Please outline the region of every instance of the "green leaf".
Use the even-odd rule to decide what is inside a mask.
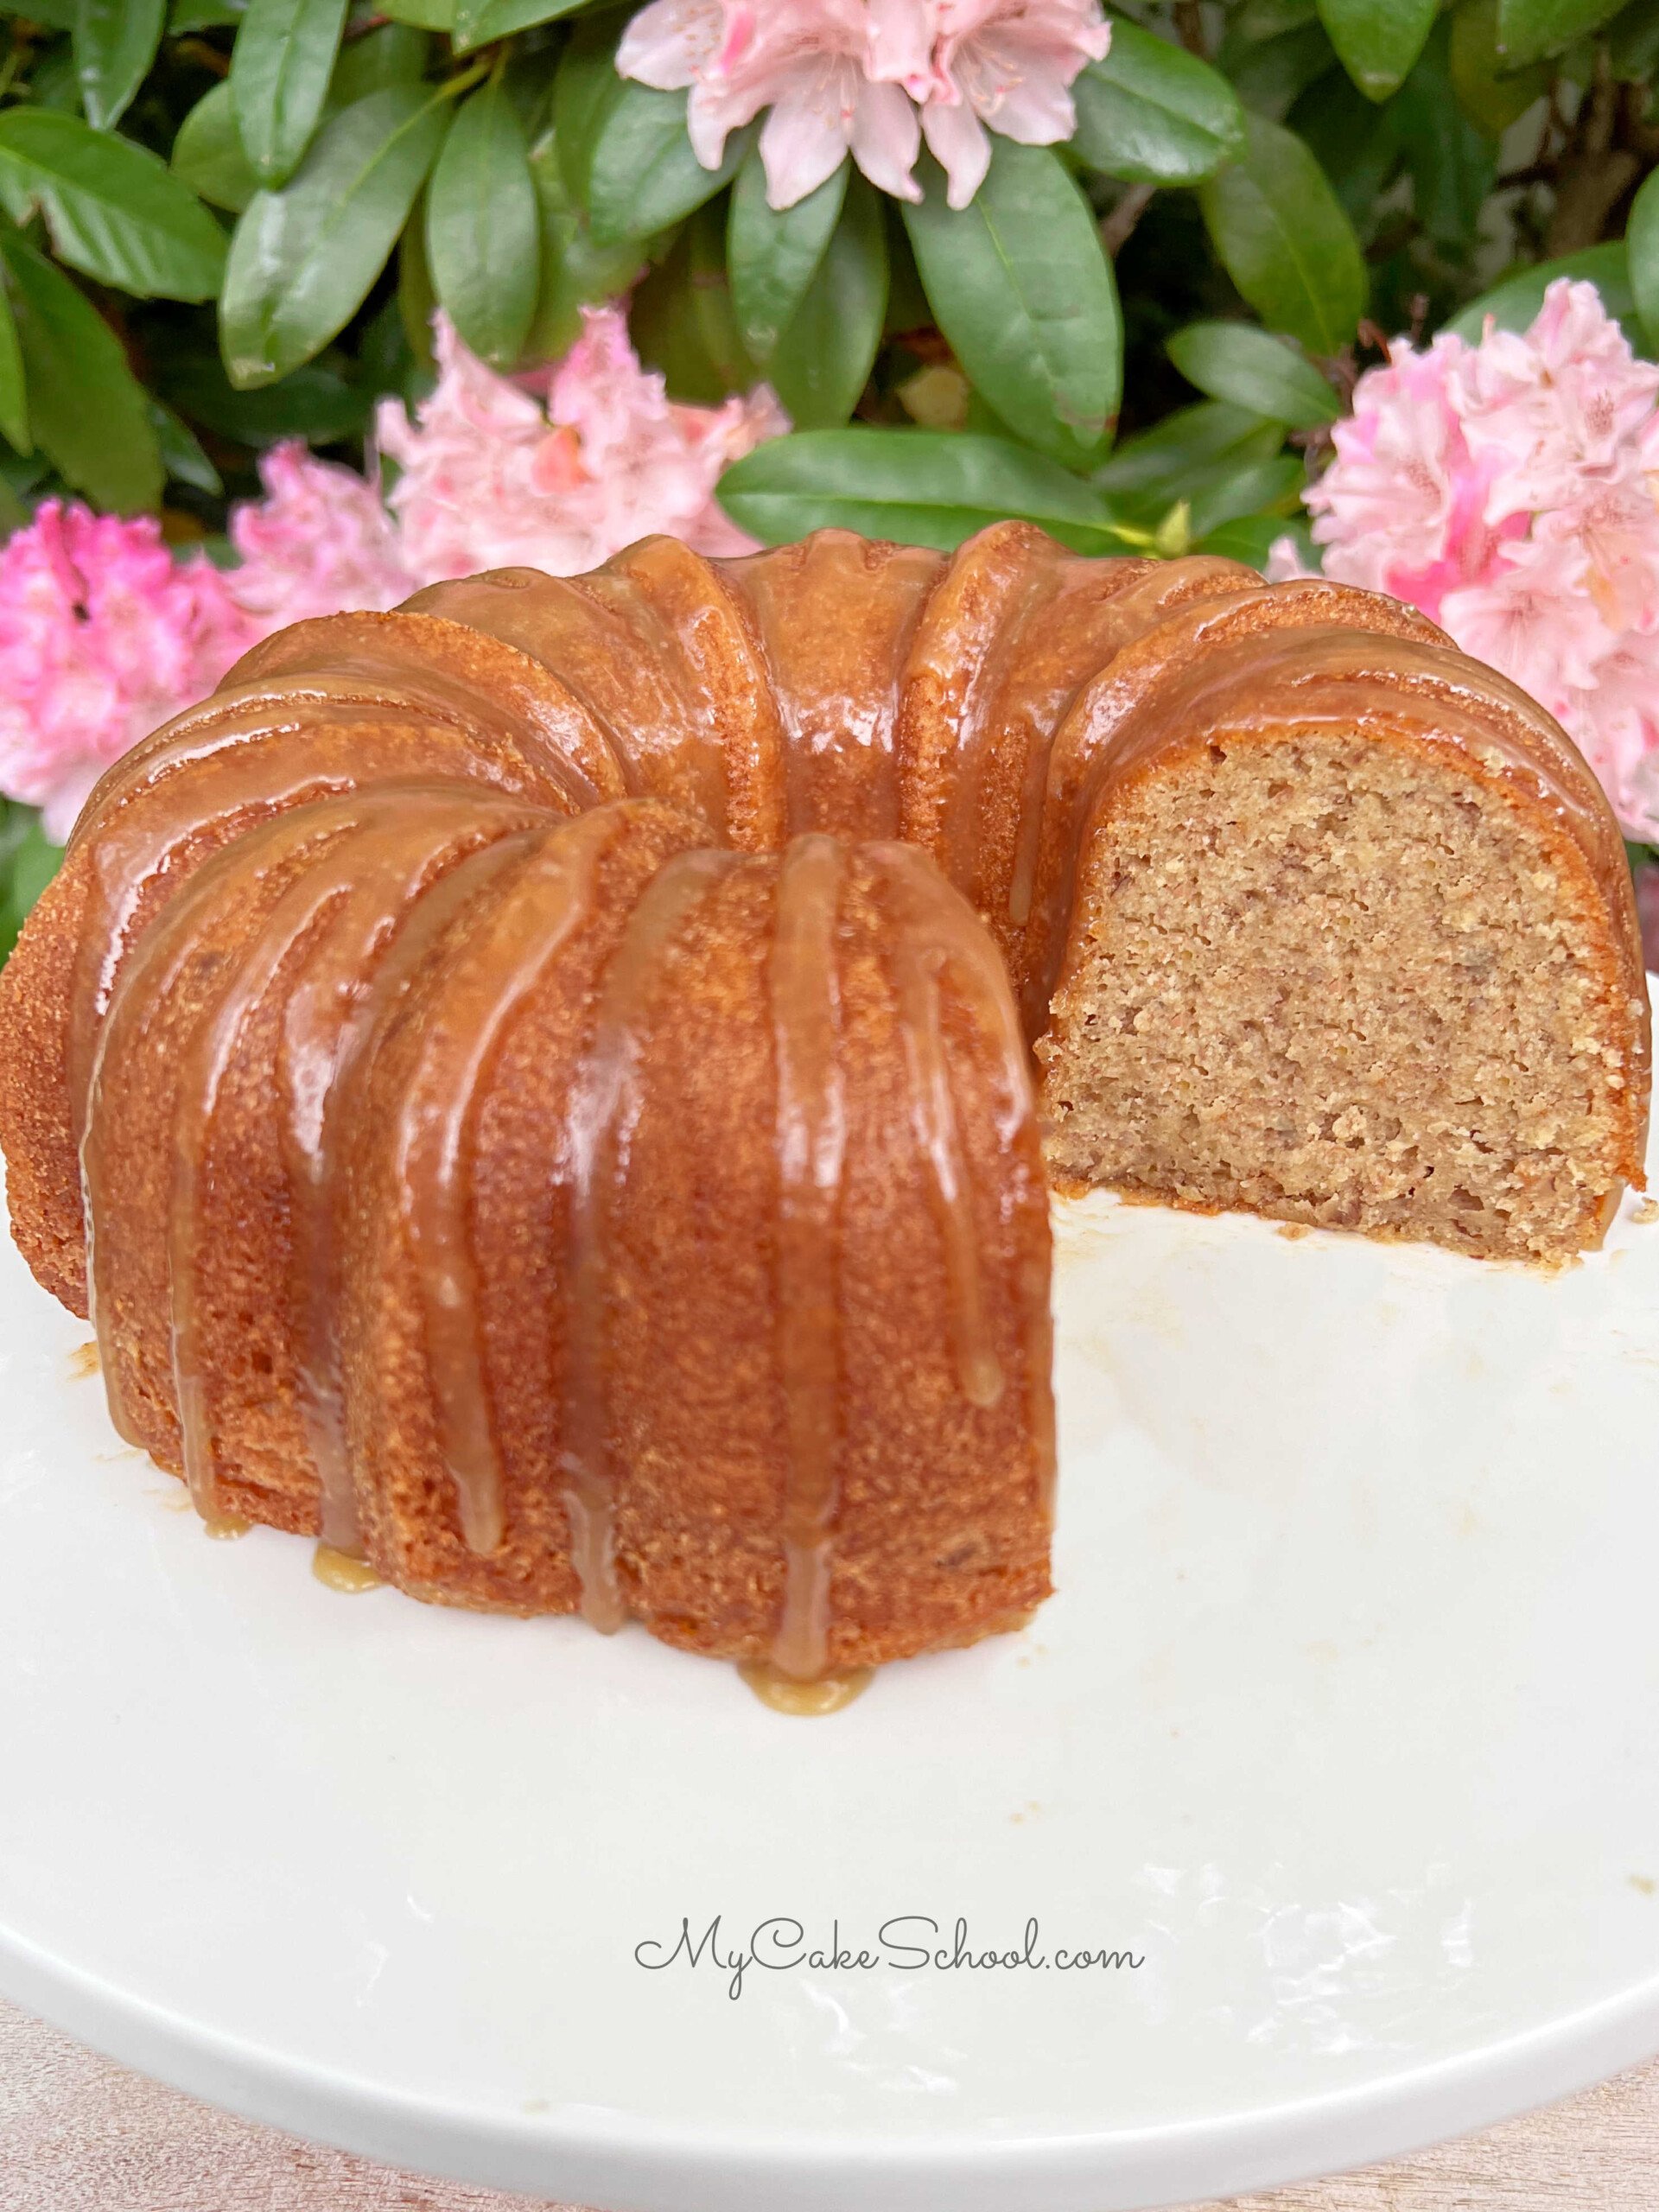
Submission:
[[[1295,428],[1310,428],[1336,420],[1342,410],[1335,391],[1312,363],[1254,325],[1231,321],[1206,321],[1191,325],[1167,341],[1168,355],[1185,378],[1211,397],[1231,402],[1261,417]]]
[[[88,121],[99,130],[111,130],[129,105],[153,63],[167,20],[167,0],[78,0],[73,23],[73,54],[81,97]]]
[[[246,8],[247,0],[172,0],[168,11],[168,33],[176,36],[211,29],[238,25]]]
[[[1607,314],[1622,324],[1633,346],[1640,351],[1644,339],[1637,308],[1624,240],[1612,241],[1515,270],[1454,316],[1445,327],[1474,343],[1478,341],[1488,314],[1503,330],[1525,330],[1541,309],[1548,283],[1562,276],[1595,283]]]
[[[1246,0],[1238,7],[1229,29],[1249,41],[1265,41],[1316,21],[1319,14],[1318,0]]]
[[[167,477],[213,497],[223,495],[224,486],[220,476],[193,432],[179,416],[153,395],[149,397],[147,414],[157,439],[159,451]]]
[[[375,92],[393,85],[419,82],[425,74],[430,44],[428,34],[406,24],[389,22],[341,46],[328,83],[327,106],[330,110],[346,107]]]
[[[251,0],[233,47],[229,79],[238,136],[260,183],[277,186],[286,181],[302,156],[322,115],[346,12],[346,0]]]
[[[1242,41],[1231,35],[1224,40],[1218,60],[1245,109],[1275,120],[1282,119],[1294,102],[1336,62],[1333,49],[1321,23],[1315,20],[1258,43]]]
[[[694,213],[683,233],[685,251],[680,264],[686,286],[684,304],[696,329],[697,347],[710,375],[713,387],[707,396],[715,400],[750,387],[757,379],[756,367],[747,353],[735,317],[726,259],[724,210],[710,203]]]
[[[418,212],[405,226],[398,244],[397,297],[399,316],[406,340],[417,362],[429,371],[436,367],[431,323],[437,302],[425,252],[423,213]]]
[[[1367,277],[1360,250],[1349,221],[1312,152],[1294,134],[1258,115],[1247,117],[1248,146],[1243,157],[1199,188],[1204,217],[1219,258],[1242,295],[1269,327],[1289,333],[1314,354],[1333,355],[1351,339],[1367,302]]]
[[[742,351],[723,266],[721,228],[717,210],[702,210],[681,230],[671,251],[639,286],[630,304],[630,333],[643,364],[663,373],[671,401],[690,404],[714,405],[753,379],[755,371]]]
[[[1138,517],[1158,514],[1210,481],[1217,467],[1275,457],[1283,443],[1283,427],[1228,402],[1211,400],[1174,411],[1135,438],[1125,441],[1095,474],[1094,482]]]
[[[587,3],[587,0],[453,0],[452,29],[455,51],[466,52],[485,43],[572,13]]]
[[[37,820],[29,826],[12,858],[12,896],[24,915],[30,911],[56,873],[63,857],[63,849],[50,842]]]
[[[524,348],[527,355],[537,359],[558,359],[581,334],[582,306],[607,302],[628,291],[644,271],[645,247],[632,240],[602,247],[594,244],[581,210],[573,203],[564,182],[556,131],[543,131],[531,153],[530,168],[539,205],[540,269],[537,303]]]
[[[378,11],[394,21],[430,31],[448,32],[452,28],[454,0],[383,0]]]
[[[1610,25],[1607,40],[1608,56],[1613,76],[1619,81],[1645,85],[1659,70],[1659,0],[1632,0]]]
[[[1449,25],[1439,22],[1421,59],[1392,104],[1399,143],[1412,178],[1414,214],[1433,245],[1455,256],[1472,253],[1482,213],[1497,175],[1497,147],[1465,116],[1452,92],[1449,67]]]
[[[578,22],[561,54],[554,84],[553,120],[564,184],[575,204],[585,208],[594,142],[605,117],[616,73],[617,27],[598,17]]]
[[[72,45],[70,41],[56,41],[41,54],[29,78],[28,89],[31,103],[39,106],[79,117],[82,107],[80,91],[74,68]]]
[[[1165,185],[1192,185],[1211,175],[1243,149],[1243,121],[1237,96],[1224,77],[1198,57],[1130,23],[1115,20],[1110,48],[1103,60],[1087,65],[1071,88],[1078,119],[1071,149],[1087,167],[1118,179]]]
[[[1450,18],[1448,67],[1453,92],[1463,112],[1488,137],[1497,141],[1547,90],[1549,73],[1546,66],[1538,63],[1519,71],[1512,71],[1497,50],[1498,0],[1459,0]]]
[[[166,397],[182,413],[214,433],[258,450],[296,435],[318,447],[359,436],[366,423],[371,396],[345,381],[336,370],[321,362],[305,365],[276,383],[254,391],[238,391],[230,385],[221,361],[213,352],[193,347],[167,355],[160,372]]]
[[[1319,15],[1333,47],[1351,79],[1370,100],[1382,100],[1397,89],[1411,71],[1433,26],[1440,0],[1319,0]]]
[[[397,86],[373,93],[327,122],[291,182],[280,192],[259,192],[241,218],[232,240],[220,308],[221,343],[232,383],[245,389],[270,383],[312,357],[340,331],[362,302],[388,257],[442,144],[449,118],[448,100],[424,86]]]
[[[1288,125],[1307,143],[1336,192],[1338,200],[1363,238],[1371,233],[1384,217],[1378,204],[1400,165],[1399,130],[1395,102],[1375,104],[1366,99],[1338,65],[1329,71],[1300,97],[1291,111]]]
[[[8,955],[25,919],[62,862],[63,851],[47,838],[35,811],[12,804],[7,810],[7,818],[0,826],[0,962]]]
[[[800,433],[763,443],[726,471],[716,490],[720,501],[734,522],[769,544],[791,543],[823,526],[842,526],[872,536],[950,550],[991,522],[1014,516],[1033,520],[1075,550],[1099,553],[1124,550],[1110,506],[1096,490],[1066,471],[1007,440],[969,434],[856,427]]]
[[[1298,543],[1305,565],[1313,566],[1308,556],[1311,550],[1302,544],[1306,529],[1299,526],[1298,519],[1280,514],[1249,514],[1222,524],[1202,537],[1192,548],[1198,553],[1235,560],[1265,572],[1273,544],[1287,535]]]
[[[27,455],[34,450],[29,422],[25,373],[16,318],[5,286],[0,284],[0,430],[17,454]]]
[[[1122,339],[1116,288],[1090,212],[1074,181],[1052,150],[997,137],[984,182],[969,207],[955,211],[947,205],[944,174],[931,158],[926,161],[925,199],[902,211],[929,302],[964,372],[1014,431],[1050,457],[1077,466],[1097,455],[1111,432],[1121,392]]]
[[[728,261],[734,312],[747,350],[756,363],[764,366],[812,283],[839,220],[847,190],[850,162],[845,161],[823,185],[786,210],[775,211],[767,204],[765,168],[757,149],[748,153],[731,194],[728,235]]]
[[[188,113],[175,137],[170,164],[175,175],[196,194],[215,206],[240,213],[260,187],[238,132],[230,85],[223,80],[214,85]]]
[[[711,171],[699,164],[686,131],[686,93],[658,91],[616,75],[613,64],[586,144],[585,170],[574,188],[586,209],[592,235],[601,245],[650,236],[673,226],[708,200],[735,175],[748,149],[749,132],[734,132],[728,138],[721,166]]]
[[[798,431],[833,428],[846,423],[866,385],[880,345],[889,279],[881,199],[860,175],[848,188],[845,210],[804,298],[774,349],[768,368],[769,379]]]
[[[461,105],[437,161],[426,199],[426,251],[437,297],[468,347],[498,366],[510,367],[519,355],[535,309],[540,274],[537,200],[524,132],[505,84],[498,76],[480,88]]]
[[[1498,50],[1510,67],[1517,67],[1548,55],[1558,54],[1619,12],[1624,0],[1498,0],[1497,42]]]
[[[1651,355],[1659,350],[1659,171],[1650,172],[1637,194],[1630,213],[1625,243],[1628,263],[1628,279],[1645,342],[1643,349]]]
[[[74,116],[19,106],[0,113],[0,199],[16,222],[25,222],[37,207],[43,214],[58,257],[90,276],[141,296],[203,300],[218,291],[226,258],[225,238],[218,223],[191,191],[156,156],[124,136],[96,130]]]
[[[71,487],[85,493],[97,506],[132,513],[158,505],[163,483],[156,434],[149,418],[147,396],[129,368],[124,350],[109,327],[70,279],[15,231],[0,231],[0,252],[7,271],[30,401],[31,422],[35,440]]]
[[[1192,486],[1185,494],[1189,507],[1189,525],[1194,538],[1203,538],[1224,524],[1279,505],[1289,509],[1306,482],[1306,466],[1298,455],[1281,455],[1256,460],[1215,472],[1208,480]]]

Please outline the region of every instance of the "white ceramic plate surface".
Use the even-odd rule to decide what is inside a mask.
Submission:
[[[0,1254],[0,1988],[114,2056],[253,2116],[418,2169],[639,2212],[1092,2212],[1224,2194],[1397,2152],[1567,2090],[1659,2047],[1659,1235],[1625,1208],[1604,1251],[1557,1278],[1234,1218],[1198,1219],[1096,1199],[1059,1209],[1058,1290],[1062,1457],[1057,1597],[1022,1636],[891,1669],[845,1713],[809,1722],[766,1710],[727,1668],[566,1622],[506,1622],[323,1588],[299,1539],[207,1541],[171,1480],[118,1444],[75,1353],[88,1336]],[[921,1947],[951,1953],[959,1916],[973,1953],[1036,1950],[1045,1965],[917,1964]],[[1127,1952],[1141,1963],[1061,1968],[1059,1952]],[[699,1963],[662,1956],[720,1916]],[[785,1961],[836,1947],[884,1963]],[[734,1994],[729,1961],[758,1942]]]

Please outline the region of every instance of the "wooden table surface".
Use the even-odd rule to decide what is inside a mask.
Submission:
[[[12,2008],[0,2003],[0,2212],[524,2212],[527,2200],[411,2177],[232,2119],[105,2062]],[[1234,2202],[1225,2212],[1653,2212],[1659,2204],[1659,2060],[1562,2104],[1395,2164]]]

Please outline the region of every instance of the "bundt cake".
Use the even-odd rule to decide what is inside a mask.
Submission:
[[[119,761],[97,789],[0,984],[0,1119],[14,1234],[41,1283],[96,1324],[112,1414],[124,1435],[187,1478],[198,1509],[317,1533],[418,1597],[523,1613],[575,1611],[806,1681],[1008,1627],[1046,1594],[1053,1454],[1044,1137],[1058,1177],[1171,1200],[1436,1241],[1468,1254],[1554,1260],[1596,1243],[1624,1183],[1641,1182],[1649,1075],[1647,1002],[1627,867],[1596,779],[1548,715],[1399,605],[1319,581],[1272,586],[1225,560],[1090,561],[1007,523],[946,557],[827,531],[792,548],[721,563],[657,538],[575,580],[511,569],[423,591],[397,613],[302,622],[253,651],[214,695]]]

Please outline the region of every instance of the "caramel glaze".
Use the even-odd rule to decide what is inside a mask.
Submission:
[[[1054,1458],[1046,1201],[1027,1050],[1073,956],[1091,842],[1125,791],[1198,746],[1339,730],[1439,751],[1560,830],[1611,925],[1610,958],[1632,1010],[1632,1112],[1646,1113],[1649,1048],[1633,906],[1616,829],[1592,777],[1548,716],[1394,602],[1319,582],[1271,588],[1230,562],[1088,562],[1011,522],[944,556],[829,531],[784,550],[711,563],[671,539],[646,540],[586,578],[508,569],[419,593],[404,611],[302,623],[254,649],[217,692],[110,771],[0,985],[0,1052],[25,1078],[0,1088],[16,1236],[43,1281],[93,1317],[117,1427],[185,1477],[209,1526],[244,1515],[321,1534],[325,1553],[425,1596],[519,1611],[577,1609],[607,1630],[632,1612],[674,1643],[736,1658],[770,1701],[827,1710],[861,1687],[865,1663],[1006,1627],[1045,1595]]]
[[[618,1185],[625,1179],[633,1121],[639,1109],[643,1019],[659,964],[695,906],[737,861],[734,855],[707,850],[677,854],[664,863],[635,907],[604,978],[592,1038],[566,1123],[570,1214],[567,1265],[565,1436],[560,1463],[583,1615],[592,1625],[608,1634],[620,1626],[627,1613],[615,1566],[616,1474],[612,1463],[604,1387],[607,1241]]]
[[[868,1667],[804,1679],[771,1665],[744,1662],[738,1669],[743,1681],[762,1703],[777,1712],[792,1717],[823,1717],[844,1708],[862,1694],[873,1678],[874,1669]]]
[[[846,1142],[846,1107],[840,1050],[841,1006],[836,939],[846,864],[843,849],[830,837],[814,833],[794,841],[783,858],[777,891],[777,924],[768,966],[777,1068],[779,1363],[785,1403],[790,1456],[781,1521],[785,1563],[785,1597],[771,1662],[777,1674],[798,1681],[821,1676],[826,1667],[830,1624],[830,1551],[837,1507],[840,1369],[836,1268],[841,1192]]]
[[[328,1588],[340,1594],[361,1594],[381,1585],[381,1579],[366,1563],[349,1551],[339,1549],[324,1541],[316,1546],[313,1557],[313,1576]]]

